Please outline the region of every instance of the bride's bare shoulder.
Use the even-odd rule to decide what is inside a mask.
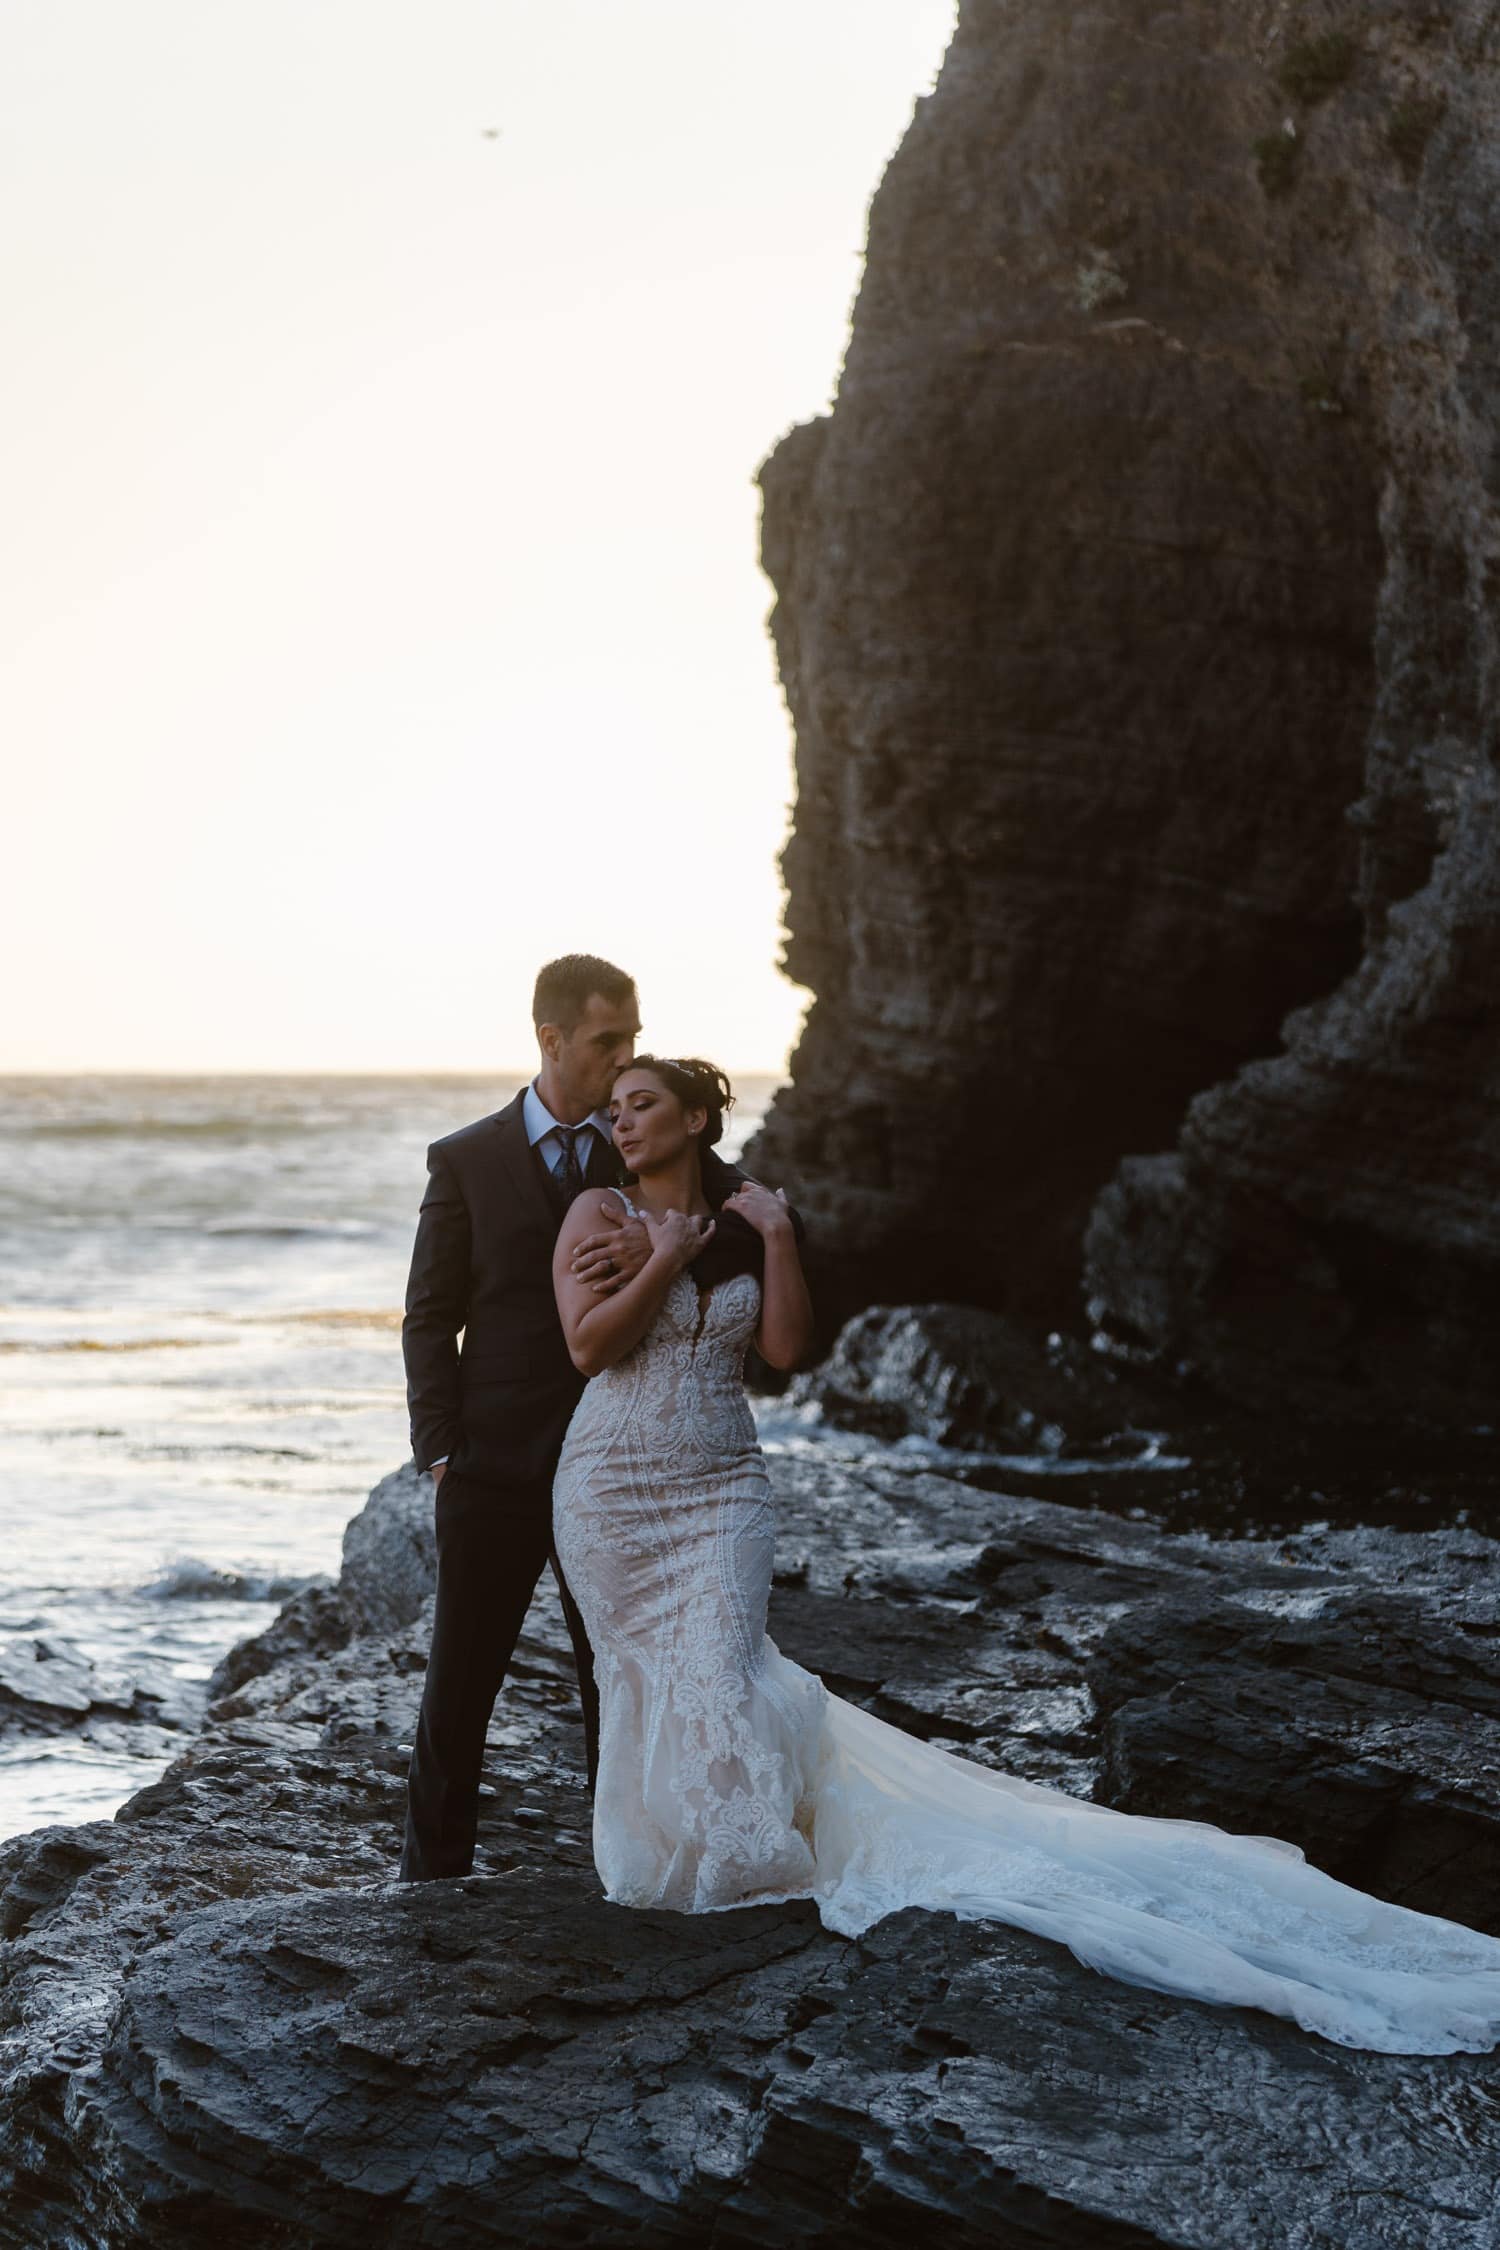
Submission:
[[[574,1200],[565,1216],[559,1236],[559,1246],[566,1243],[570,1248],[586,1235],[623,1220],[627,1214],[624,1200],[615,1189],[585,1188]]]

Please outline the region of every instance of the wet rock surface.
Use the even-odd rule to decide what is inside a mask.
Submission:
[[[794,1378],[788,1395],[792,1403],[811,1402],[836,1426],[891,1440],[915,1435],[947,1448],[991,1450],[1001,1447],[1057,1456],[1074,1444],[1107,1441],[1123,1454],[1133,1422],[1148,1430],[1162,1414],[1162,1396],[1059,1333],[1045,1340],[1027,1323],[978,1308],[941,1304],[874,1306],[847,1322],[827,1357],[815,1368]]]
[[[1344,1881],[1477,1927],[1500,1932],[1500,1585],[1490,1541],[1449,1546],[1453,1577],[1437,1614],[1429,1590],[1412,1584],[1393,1594],[1366,1587],[1250,1588],[1219,1604],[1168,1600],[1142,1606],[1109,1631],[1091,1658],[1088,1678],[1102,1722],[1100,1797],[1124,1810],[1210,1819],[1225,1827],[1286,1837]],[[1462,1585],[1471,1558],[1475,1584]]]
[[[377,1485],[368,1505],[346,1525],[338,1581],[316,1580],[285,1602],[270,1628],[230,1649],[213,1672],[210,1697],[221,1698],[249,1681],[290,1662],[333,1653],[355,1637],[400,1630],[419,1615],[433,1588],[436,1560],[431,1484],[409,1463]]]
[[[849,1321],[822,1363],[792,1379],[786,1404],[838,1429],[920,1450],[929,1441],[947,1449],[943,1471],[1012,1495],[1061,1496],[1117,1514],[1144,1511],[1168,1526],[1262,1535],[1323,1518],[1340,1529],[1470,1527],[1500,1537],[1500,1433],[1486,1428],[1436,1431],[1227,1410],[1211,1392],[1066,1333],[1044,1334],[1024,1321],[968,1305],[874,1305]]]
[[[805,1905],[696,1918],[630,1912],[603,1903],[592,1866],[574,1686],[555,1597],[543,1589],[492,1727],[475,1875],[429,1886],[396,1884],[406,1759],[431,1621],[420,1565],[431,1492],[407,1470],[382,1484],[351,1529],[320,1641],[297,1595],[247,1666],[226,1661],[201,1735],[112,1821],[35,1832],[0,1851],[0,2183],[7,2245],[343,2244],[663,2242],[867,2244],[938,2226],[951,2242],[1491,2248],[1500,2157],[1495,2057],[1385,2058],[1344,2051],[1253,2013],[1177,2002],[1112,1983],[1024,1932],[906,1913],[852,1942],[828,1934]],[[795,1438],[772,1458],[781,1522],[772,1630],[785,1650],[871,1709],[975,1757],[1083,1795],[1284,1835],[1408,1902],[1473,1919],[1496,1870],[1495,1634],[1500,1548],[1476,1532],[1314,1528],[1269,1538],[1211,1536],[959,1480],[934,1459]]]
[[[199,1715],[199,1698],[164,1667],[138,1663],[127,1670],[101,1667],[70,1641],[56,1634],[21,1634],[0,1641],[0,1738],[35,1737],[68,1732],[103,1742],[119,1727],[174,1732],[193,1725]]]

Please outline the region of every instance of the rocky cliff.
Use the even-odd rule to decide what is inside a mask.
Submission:
[[[1500,2130],[1495,2057],[1396,2058],[1337,2049],[1267,2015],[1173,2000],[1100,1978],[1062,1947],[1001,1926],[906,1912],[852,1942],[829,1934],[804,1904],[695,1918],[607,1906],[591,1865],[574,1687],[554,1598],[539,1598],[491,1730],[477,1869],[468,1879],[396,1884],[406,1756],[431,1626],[431,1492],[408,1470],[386,1481],[350,1528],[339,1584],[309,1588],[219,1669],[206,1725],[172,1766],[109,1821],[36,1831],[0,1851],[0,2238],[9,2250],[301,2250],[375,2240],[395,2250],[594,2244],[814,2245],[841,2250],[922,2238],[1080,2250],[1433,2250],[1493,2250]],[[811,1446],[773,1459],[782,1542],[771,1624],[782,1645],[860,1703],[970,1756],[1086,1796],[1286,1836],[1331,1870],[1403,1902],[1492,1927],[1500,1849],[1500,1544],[1474,1530],[1304,1529],[1229,1539],[963,1481],[918,1456]],[[1204,1473],[1158,1459],[1155,1480],[1188,1501]]]
[[[821,1242],[829,1319],[869,1301],[953,1297],[1076,1325],[1086,1317],[1246,1400],[1489,1420],[1500,1284],[1500,859],[1495,763],[1500,363],[1494,224],[1500,205],[1500,22],[1482,0],[1391,0],[1367,10],[1269,0],[964,0],[951,52],[873,199],[865,275],[833,414],[788,435],[763,467],[763,559],[778,594],[772,624],[798,748],[787,967],[817,998],[754,1160],[793,1187]]]

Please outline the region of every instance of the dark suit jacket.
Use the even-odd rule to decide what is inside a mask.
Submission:
[[[505,1108],[432,1144],[408,1282],[403,1338],[414,1459],[421,1469],[446,1453],[452,1467],[499,1486],[548,1489],[566,1428],[586,1382],[569,1357],[556,1307],[550,1267],[561,1222],[525,1133],[522,1094]],[[706,1149],[703,1153],[705,1194],[714,1207],[745,1177]],[[625,1178],[614,1149],[601,1149],[596,1138],[586,1176],[590,1185],[614,1185]]]

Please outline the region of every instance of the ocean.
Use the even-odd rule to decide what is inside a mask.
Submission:
[[[429,1141],[504,1104],[521,1081],[481,1077],[72,1077],[0,1079],[0,1717],[20,1715],[5,1680],[33,1677],[39,1639],[62,1654],[64,1683],[71,1648],[118,1685],[120,1709],[45,1733],[0,1730],[0,1839],[52,1822],[104,1818],[165,1767],[184,1737],[129,1713],[131,1683],[144,1684],[190,1718],[216,1661],[311,1577],[337,1571],[342,1531],[374,1483],[409,1455],[399,1316]],[[744,1079],[723,1147],[732,1156],[757,1125],[777,1080]]]

